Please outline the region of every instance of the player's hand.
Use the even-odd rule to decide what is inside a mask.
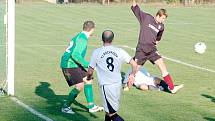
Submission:
[[[86,84],[92,84],[92,80],[93,82],[92,78],[91,80],[87,80],[87,76],[83,78],[83,80],[85,83]]]
[[[129,74],[128,81],[128,87],[131,88],[134,82],[135,76],[133,74]]]
[[[159,43],[159,41],[154,42],[156,43],[157,46]]]
[[[134,8],[137,4],[136,5],[136,0],[132,0],[132,5]]]

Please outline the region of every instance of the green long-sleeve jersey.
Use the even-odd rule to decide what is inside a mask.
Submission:
[[[61,68],[76,68],[81,66],[85,68],[87,68],[89,64],[90,63],[86,60],[85,59],[86,52],[87,48],[88,37],[87,36],[84,32],[81,32],[78,34],[73,38],[71,40],[68,47],[64,53],[61,59],[61,65],[60,63]]]

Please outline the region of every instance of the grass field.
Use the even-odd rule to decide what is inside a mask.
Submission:
[[[5,6],[5,2],[1,1],[0,2],[0,71],[1,69],[0,74],[0,83],[3,82],[1,81],[6,79],[5,67],[6,69],[5,64],[6,66],[6,62],[5,58],[6,60],[5,53],[6,53],[5,50],[6,50],[5,46],[1,46],[4,45],[5,45],[5,29],[2,28],[5,28],[4,21]]]
[[[69,115],[61,113],[60,110],[62,103],[70,89],[68,88],[60,69],[59,66],[60,59],[71,37],[81,30],[83,21],[91,19],[96,22],[96,31],[93,37],[90,39],[89,44],[87,59],[89,59],[92,50],[102,45],[100,39],[103,29],[112,29],[115,33],[115,37],[114,44],[119,46],[126,45],[135,49],[139,31],[139,26],[136,19],[132,13],[129,4],[102,6],[97,4],[69,5],[56,5],[44,3],[29,4],[20,4],[16,5],[16,54],[15,83],[15,94],[17,98],[34,109],[48,117],[56,121],[103,121],[104,112],[91,114],[86,111],[86,103],[83,92],[78,96],[77,101],[73,107],[76,115]],[[155,91],[143,92],[134,88],[127,92],[123,92],[121,99],[121,105],[119,113],[126,121],[215,121],[215,73],[194,68],[167,60],[165,60],[169,71],[172,75],[176,84],[184,83],[185,87],[181,91],[174,95],[168,93]],[[166,23],[166,29],[161,42],[158,48],[163,55],[167,57],[208,69],[215,70],[215,66],[214,62],[215,58],[215,34],[215,26],[214,22],[215,18],[215,6],[199,6],[197,7],[165,7],[169,12],[169,17]],[[0,97],[0,121],[38,121],[42,120],[16,104],[8,97]],[[205,54],[201,55],[194,53],[193,49],[193,45],[200,41],[206,42],[207,50]],[[96,75],[95,74],[94,87],[95,102],[101,105],[101,101],[99,94]],[[159,6],[147,6],[141,5],[141,8],[154,15]],[[149,63],[144,66],[154,75],[160,76],[158,69]],[[133,56],[135,51],[127,48],[123,48]],[[121,71],[126,72],[130,66],[124,65]]]

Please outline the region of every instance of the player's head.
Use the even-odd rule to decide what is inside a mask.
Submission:
[[[156,19],[159,23],[163,23],[168,16],[167,11],[165,9],[162,9],[158,10],[158,11],[156,15]]]
[[[112,42],[114,38],[114,33],[110,30],[105,30],[102,34],[102,39],[103,43],[112,43]]]
[[[92,21],[85,21],[83,25],[83,31],[89,32],[91,35],[93,32],[95,27],[95,23]]]

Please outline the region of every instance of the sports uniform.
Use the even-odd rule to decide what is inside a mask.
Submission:
[[[88,68],[89,63],[85,58],[87,47],[88,39],[89,35],[85,32],[87,31],[83,31],[79,33],[75,36],[75,37],[71,39],[69,45],[61,58],[61,62],[60,65],[62,69],[63,74],[66,80],[69,87],[75,85],[75,87],[71,90],[65,103],[62,109],[61,108],[62,112],[67,113],[74,114],[70,106],[81,91],[82,89],[80,88],[84,88],[84,91],[86,99],[88,104],[89,112],[95,112],[102,111],[104,107],[100,107],[94,104],[94,100],[93,93],[92,85],[91,83],[87,84],[84,84],[83,79],[87,74],[85,68]],[[88,21],[84,23],[86,24],[93,23],[89,21]],[[84,85],[82,86],[79,85]]]
[[[156,89],[157,85],[155,84],[154,77],[150,75],[146,69],[142,69],[136,73],[134,82],[134,86],[138,87],[136,88],[141,88],[139,87],[143,84],[155,87]],[[124,84],[127,83],[129,72],[130,74],[130,70],[126,75],[124,80],[123,81]]]
[[[174,94],[175,93],[181,88],[183,87],[183,84],[182,84],[178,86],[174,86],[174,84],[171,76],[168,71],[167,72],[166,66],[162,58],[157,49],[156,45],[161,39],[162,35],[164,31],[164,25],[163,23],[167,17],[168,16],[166,10],[164,9],[160,9],[157,13],[155,17],[154,17],[151,15],[140,10],[139,6],[137,5],[135,0],[133,0],[133,2],[131,8],[133,12],[140,24],[140,28],[138,44],[137,45],[134,60],[135,58],[135,60],[139,66],[137,67],[140,67],[140,65],[144,65],[147,60],[149,60],[152,64],[156,64],[160,70],[163,78],[166,84],[168,84],[169,90],[170,92]]]
[[[121,81],[122,77],[121,76],[121,65],[124,63],[129,63],[132,58],[128,55],[129,54],[122,49],[111,45],[108,46],[104,46],[95,50],[94,51],[91,57],[89,67],[96,69],[97,73],[98,81],[101,92],[102,97],[103,101],[104,110],[109,113],[114,113],[119,109],[119,105],[121,89],[122,84]]]
[[[88,68],[89,63],[85,58],[87,48],[88,38],[85,32],[83,31],[78,34],[73,38],[72,38],[68,47],[64,53],[61,59],[61,67],[66,80],[69,86],[71,86],[75,84],[83,82],[83,78],[86,76],[86,72],[85,68]]]
[[[138,65],[142,65],[148,60],[154,64],[155,61],[161,57],[156,47],[156,41],[160,41],[164,30],[164,25],[161,23],[157,22],[153,16],[140,10],[139,6],[137,5],[133,7],[133,5],[131,8],[134,14],[138,20],[140,24],[140,30],[138,43],[136,48],[135,59],[137,59],[137,63]]]

